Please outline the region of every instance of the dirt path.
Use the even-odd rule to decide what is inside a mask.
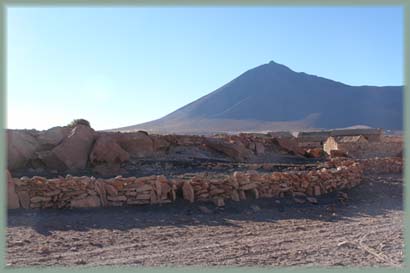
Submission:
[[[314,266],[346,265],[353,266],[400,266],[403,262],[403,230],[402,177],[398,175],[368,177],[363,184],[347,192],[350,199],[344,204],[337,200],[337,192],[317,199],[319,204],[296,204],[290,199],[281,199],[279,204],[275,199],[262,199],[237,203],[228,201],[224,209],[218,209],[208,204],[191,204],[180,202],[171,205],[104,209],[24,211],[20,210],[9,212],[7,235],[7,251],[6,262],[11,266],[56,265],[80,265],[84,266],[107,265],[141,265],[145,266],[176,265],[285,266],[295,265]],[[199,206],[206,206],[211,211],[202,213]]]

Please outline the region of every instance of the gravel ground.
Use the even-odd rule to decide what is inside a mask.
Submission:
[[[318,198],[319,204],[297,204],[291,198],[251,200],[237,203],[227,201],[225,208],[217,208],[210,204],[190,204],[183,201],[168,205],[119,208],[62,210],[12,210],[8,215],[6,263],[10,266],[98,266],[102,265],[165,266],[191,265],[206,266],[218,265],[237,266],[397,266],[403,265],[403,183],[401,175],[367,176],[364,183],[346,192],[348,196],[348,201],[341,201],[337,192]]]

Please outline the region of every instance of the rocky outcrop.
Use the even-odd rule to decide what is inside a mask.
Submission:
[[[110,173],[118,173],[120,168],[120,164],[129,160],[129,154],[124,150],[118,144],[112,136],[102,134],[97,138],[95,143],[92,148],[89,158],[91,165],[96,168],[97,172],[103,175]]]

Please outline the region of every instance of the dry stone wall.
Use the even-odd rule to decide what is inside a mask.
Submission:
[[[403,149],[403,143],[397,142],[370,142],[366,143],[342,143],[338,145],[339,150],[347,152],[348,155],[354,158],[363,158],[384,157],[388,157],[397,156]]]
[[[238,171],[228,174],[205,173],[180,175],[170,178],[161,175],[136,178],[132,177],[125,178],[120,176],[109,179],[101,179],[87,176],[75,177],[69,175],[52,179],[37,176],[16,178],[8,177],[8,188],[9,208],[65,208],[88,207],[102,207],[157,204],[168,203],[175,201],[178,195],[191,202],[202,201],[210,201],[219,206],[223,205],[225,200],[241,201],[249,198],[272,197],[282,197],[286,194],[301,194],[311,196],[315,196],[341,189],[350,188],[357,185],[362,181],[363,173],[401,172],[403,168],[403,160],[399,158],[376,158],[357,161],[352,160],[336,159],[318,165],[316,169],[310,170],[299,170],[284,172],[276,172]]]

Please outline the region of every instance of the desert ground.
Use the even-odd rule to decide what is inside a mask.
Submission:
[[[217,207],[209,203],[192,203],[182,200],[171,204],[128,207],[95,208],[60,210],[55,209],[31,210],[18,209],[9,211],[7,223],[7,245],[6,264],[15,267],[40,266],[98,266],[102,265],[147,266],[315,266],[401,267],[403,260],[403,180],[400,174],[368,175],[360,185],[352,189],[326,194],[317,198],[318,204],[298,204],[291,197],[279,198],[265,198],[237,202],[227,201],[225,207]]]

